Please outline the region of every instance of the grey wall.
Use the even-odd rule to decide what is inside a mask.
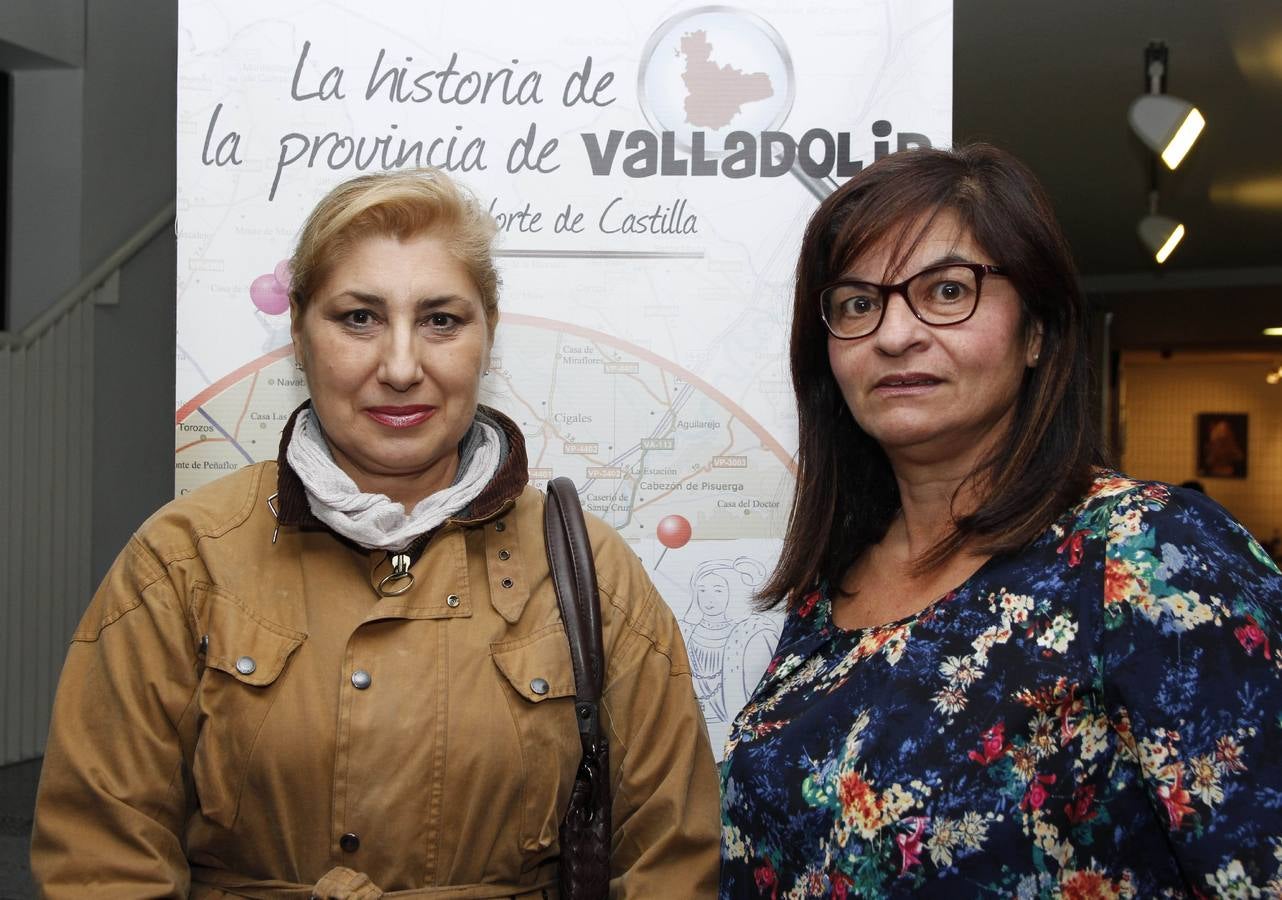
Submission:
[[[172,0],[93,0],[87,4],[85,64],[83,253],[85,260],[95,262],[110,253],[175,196],[176,169],[177,4]],[[168,336],[164,352],[172,381],[173,334]],[[172,271],[165,287],[165,304],[175,305]],[[149,294],[152,304],[160,298]]]
[[[10,246],[7,291],[9,306],[7,321],[10,330],[20,330],[79,280],[81,268],[82,151],[83,71],[75,68],[24,69],[13,72],[12,143],[9,161],[11,193],[9,219]]]
[[[175,197],[177,4],[171,0],[0,0],[0,66],[14,74],[14,144],[9,160],[12,190],[6,215],[12,229],[8,327],[17,332],[120,247]],[[172,228],[167,228],[121,268],[116,304],[94,308],[94,407],[80,414],[93,423],[92,566],[95,583],[142,520],[172,496],[175,247]],[[0,429],[28,429],[34,424],[19,418],[0,422]],[[78,598],[81,610],[90,597]]]
[[[167,231],[147,246],[121,272],[119,305],[97,307],[95,318],[95,377],[92,574],[97,584],[131,534],[145,518],[173,497],[174,427],[174,345],[175,323],[174,280],[176,249],[172,233]]]
[[[176,175],[177,4],[171,0],[93,0],[87,4],[83,139],[82,258],[90,267],[111,253],[175,196]],[[173,497],[175,281],[175,238],[169,228],[122,270],[119,305],[98,307],[95,324],[95,425],[93,573],[98,580],[140,522]]]
[[[7,56],[0,52],[0,61],[7,63],[20,58],[25,65],[54,65],[78,66],[82,64],[84,51],[84,8],[87,0],[5,0],[0,5],[0,40],[13,55]]]

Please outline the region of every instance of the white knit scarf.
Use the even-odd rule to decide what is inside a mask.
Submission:
[[[465,508],[485,489],[501,463],[503,441],[497,429],[477,417],[460,445],[459,471],[454,484],[423,499],[407,514],[403,504],[393,501],[385,494],[362,493],[355,483],[336,463],[313,410],[309,408],[299,413],[287,451],[287,460],[302,481],[312,513],[331,529],[368,549],[380,549],[395,552],[403,550],[415,539]]]

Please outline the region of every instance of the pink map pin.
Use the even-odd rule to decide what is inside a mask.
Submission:
[[[269,315],[280,315],[289,309],[289,299],[287,289],[281,285],[275,273],[269,273],[258,277],[251,283],[249,291],[252,302],[262,312]]]

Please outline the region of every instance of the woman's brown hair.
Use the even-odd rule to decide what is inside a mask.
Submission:
[[[1010,154],[986,144],[953,150],[912,150],[889,155],[852,178],[822,203],[806,227],[797,268],[789,355],[799,423],[798,478],[781,559],[757,596],[764,605],[796,604],[804,592],[825,581],[836,586],[859,555],[883,538],[900,505],[897,482],[884,451],[853,419],[831,370],[827,350],[828,333],[820,317],[818,294],[874,245],[887,241],[905,256],[916,237],[908,229],[947,210],[1003,270],[1023,301],[1026,327],[1042,327],[1039,363],[1026,371],[1010,429],[998,446],[966,479],[981,498],[977,508],[955,518],[953,531],[916,561],[922,568],[941,562],[963,546],[996,556],[1026,545],[1085,493],[1093,466],[1104,462],[1091,414],[1087,308],[1067,244],[1044,192],[1032,172]]]

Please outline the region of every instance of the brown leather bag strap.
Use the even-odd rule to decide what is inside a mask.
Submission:
[[[569,645],[575,681],[576,718],[580,734],[585,743],[601,735],[599,710],[604,678],[604,657],[599,595],[592,552],[576,488],[570,478],[558,477],[549,481],[545,515],[545,540],[550,568]]]

